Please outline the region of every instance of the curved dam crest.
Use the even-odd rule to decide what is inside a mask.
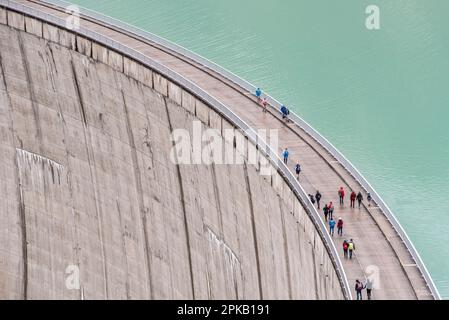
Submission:
[[[0,67],[1,193],[5,200],[0,205],[0,225],[2,261],[0,265],[0,298],[9,299],[280,299],[344,299],[337,275],[322,238],[299,201],[279,174],[268,177],[261,176],[255,165],[175,165],[170,160],[172,128],[191,130],[192,121],[201,120],[203,128],[228,129],[233,127],[227,120],[189,93],[160,75],[115,52],[65,31],[13,12],[0,9]],[[67,268],[74,265],[79,268],[80,290],[67,288]]]

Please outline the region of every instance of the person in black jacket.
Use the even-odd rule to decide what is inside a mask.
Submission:
[[[363,199],[363,197],[360,191],[359,192],[357,195],[358,207],[360,210],[361,203]]]
[[[315,197],[317,204],[317,208],[320,209],[320,200],[322,196],[318,190],[317,189]]]
[[[327,222],[329,211],[328,205],[326,203],[323,209],[323,212],[325,217],[325,221]]]
[[[312,204],[315,204],[315,199],[313,195],[311,194],[309,194],[310,202],[311,200]]]

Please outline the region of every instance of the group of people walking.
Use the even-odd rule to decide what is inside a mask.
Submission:
[[[362,193],[359,191],[357,195],[353,190],[350,195],[350,206],[351,208],[355,208],[355,200],[357,200],[358,204],[358,208],[360,209],[363,198],[364,200]],[[341,207],[342,206],[344,205],[345,191],[343,187],[339,187],[341,188],[338,190],[338,194]],[[369,192],[368,192],[367,196],[368,206],[371,206],[371,202],[372,198]]]
[[[357,278],[355,285],[356,297],[357,300],[363,300],[362,292],[365,288],[367,291],[367,296],[368,300],[371,300],[373,287],[373,281],[369,278],[368,277],[364,285],[361,281],[360,282]]]
[[[334,210],[335,210],[332,200],[328,203],[325,203],[323,209],[324,219],[329,225],[329,233],[333,238],[335,227],[337,227],[337,235],[343,238],[343,227],[344,223],[342,217],[339,217],[337,221],[334,220]],[[357,300],[362,300],[362,292],[365,288],[367,291],[367,296],[370,301],[374,283],[368,278],[365,284],[361,283],[357,278],[355,288],[357,296]],[[352,260],[355,250],[354,239],[347,240],[345,239],[342,244],[343,250],[343,255],[345,259]],[[359,191],[357,194],[355,191],[351,191],[349,198],[350,198],[350,208],[355,208],[355,201],[357,200],[359,210],[364,199],[363,194]],[[319,211],[321,208],[322,195],[318,189],[315,194],[309,194],[309,197],[312,204],[316,204]],[[262,91],[258,87],[256,91],[256,96],[263,107],[263,111],[266,112],[267,104],[266,98],[262,99],[261,97]],[[343,207],[346,193],[342,185],[338,190],[338,195],[340,207]],[[287,165],[290,153],[287,147],[282,152],[283,163]],[[294,170],[298,180],[302,170],[300,164],[296,163]],[[283,118],[288,118],[289,111],[285,106],[281,106],[281,111]],[[371,206],[371,202],[372,198],[369,192],[367,195],[367,200],[368,206]]]
[[[262,107],[263,112],[265,113],[267,112],[268,102],[266,97],[263,97],[262,99],[262,92],[261,88],[257,88],[254,93],[256,97],[258,102]],[[288,117],[290,112],[288,108],[284,105],[283,104],[280,108],[280,110],[283,120],[284,118],[287,122],[289,121]]]

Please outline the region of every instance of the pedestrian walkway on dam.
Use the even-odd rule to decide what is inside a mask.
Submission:
[[[81,22],[84,27],[105,35],[148,56],[178,73],[191,81],[223,103],[254,129],[277,129],[279,133],[279,155],[287,147],[289,151],[288,165],[292,173],[297,162],[301,164],[300,182],[307,194],[315,194],[318,189],[322,195],[321,206],[332,201],[335,207],[334,219],[341,217],[344,221],[343,237],[334,234],[333,238],[341,258],[352,291],[357,278],[364,283],[367,276],[372,276],[375,280],[373,294],[373,299],[426,299],[432,297],[421,274],[406,247],[392,226],[377,206],[373,202],[371,207],[366,206],[367,195],[351,175],[317,142],[293,123],[284,121],[279,111],[268,108],[268,112],[263,112],[262,107],[253,93],[247,92],[220,75],[191,60],[151,42],[111,28],[98,22],[81,18]],[[32,1],[20,0],[19,2],[61,17],[66,17],[66,13],[62,10]],[[356,244],[355,257],[351,260],[343,258],[342,244],[344,239],[353,239]],[[360,209],[349,207],[349,195],[352,190],[356,192],[362,191],[364,203]],[[347,192],[345,206],[340,208],[337,191],[342,185]],[[321,209],[320,216],[324,219]]]

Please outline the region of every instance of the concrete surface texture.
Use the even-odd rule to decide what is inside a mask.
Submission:
[[[70,33],[0,8],[0,195],[0,299],[281,299],[343,299],[342,291],[335,271],[321,238],[306,213],[278,174],[268,177],[260,175],[255,165],[176,165],[170,160],[171,130],[178,128],[192,129],[192,121],[200,119],[204,128],[211,126],[220,130],[232,127],[226,120],[188,93],[159,75],[122,56]]]

